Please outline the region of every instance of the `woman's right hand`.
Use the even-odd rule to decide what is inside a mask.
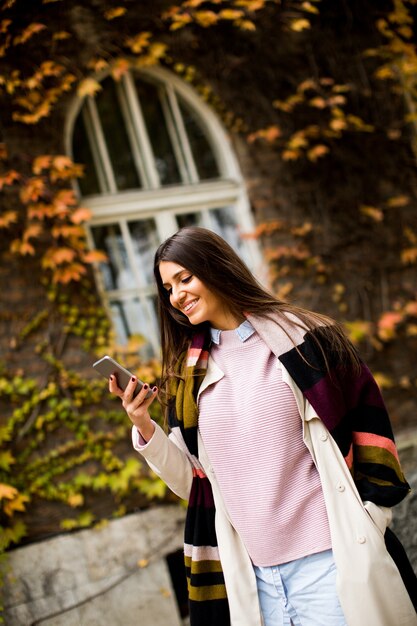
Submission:
[[[136,427],[143,439],[147,442],[150,440],[155,430],[155,427],[147,410],[156,397],[158,391],[157,387],[152,387],[152,395],[146,399],[147,394],[149,390],[149,386],[145,384],[137,395],[133,398],[133,394],[137,384],[137,379],[133,376],[124,391],[118,386],[116,377],[113,374],[109,379],[109,391],[119,397],[122,401],[122,405],[131,421]]]

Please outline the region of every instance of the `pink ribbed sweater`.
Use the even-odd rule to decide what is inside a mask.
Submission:
[[[242,538],[254,565],[269,566],[283,563],[331,548],[331,542],[327,516],[319,476],[311,456],[302,439],[302,423],[292,390],[282,380],[281,371],[277,359],[256,333],[242,342],[235,330],[221,332],[219,345],[212,345],[211,356],[224,373],[224,377],[201,393],[199,401],[199,429],[232,522]]]

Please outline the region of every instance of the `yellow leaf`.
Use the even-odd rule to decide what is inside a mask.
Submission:
[[[137,54],[141,53],[144,49],[148,47],[150,42],[151,33],[146,31],[147,32],[139,32],[136,36],[129,38],[126,42],[126,46],[130,48],[133,53]]]
[[[14,487],[8,484],[0,483],[0,500],[4,498],[11,499],[15,499],[18,494],[18,490]]]
[[[404,195],[399,195],[401,196],[396,196],[389,198],[387,202],[387,206],[391,208],[398,208],[406,206],[410,203],[410,199],[408,196]]]
[[[307,158],[311,161],[316,161],[322,157],[329,152],[329,148],[323,144],[319,144],[316,146],[307,151]]]
[[[67,501],[70,506],[73,507],[81,506],[84,502],[84,498],[82,494],[76,493],[78,494],[73,494],[69,496]]]
[[[24,43],[29,39],[35,34],[40,32],[46,28],[45,24],[37,23],[31,23],[21,34],[21,35],[14,38],[13,43],[16,45]]]
[[[297,150],[291,150],[287,149],[282,152],[282,156],[283,160],[287,161],[296,160],[301,156],[301,153]]]
[[[382,210],[378,208],[371,206],[360,205],[360,212],[368,217],[370,217],[373,221],[378,222],[382,222],[384,218],[384,214]]]
[[[53,34],[52,39],[57,41],[66,39],[71,38],[71,34],[69,32],[65,31],[58,31]]]
[[[93,96],[102,89],[102,88],[98,81],[92,78],[87,78],[82,80],[79,85],[77,89],[78,96],[82,98],[86,96]]]
[[[375,372],[377,373],[374,373],[374,377],[378,385],[381,389],[388,389],[392,387],[394,383],[393,382],[392,378],[391,378],[384,374],[379,372]]]
[[[121,6],[105,11],[104,15],[105,19],[110,20],[114,19],[123,15],[128,11],[125,7],[119,7]]]
[[[236,22],[236,25],[242,30],[251,31],[255,31],[256,29],[256,25],[250,20],[240,20]]]
[[[319,12],[318,8],[315,6],[310,3],[312,2],[303,2],[301,6],[302,9],[310,13],[318,14]]]
[[[10,248],[11,252],[19,254],[22,256],[30,255],[33,256],[35,255],[35,249],[31,243],[23,241],[16,239],[12,241]]]
[[[195,11],[193,15],[194,19],[199,25],[204,27],[208,27],[218,22],[219,17],[212,11]]]
[[[232,20],[236,20],[243,17],[244,16],[244,12],[240,10],[226,9],[224,9],[219,12],[219,18],[221,19]]]
[[[310,105],[316,108],[323,109],[327,106],[327,103],[325,99],[321,97],[316,97],[312,99],[309,102]]]
[[[18,494],[15,498],[11,500],[4,504],[4,512],[11,518],[16,511],[23,512],[25,511],[25,503],[29,501],[29,497],[22,494]]]
[[[401,255],[402,264],[409,265],[413,264],[417,262],[417,247],[412,247],[414,248],[409,248],[402,250]]]
[[[292,21],[290,25],[291,30],[292,30],[296,32],[300,32],[304,30],[309,29],[311,26],[310,22],[306,19],[300,18],[302,19],[297,19]]]

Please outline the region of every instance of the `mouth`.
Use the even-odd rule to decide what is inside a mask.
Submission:
[[[187,303],[182,307],[182,311],[186,314],[188,314],[196,305],[199,299],[200,298],[197,298]]]

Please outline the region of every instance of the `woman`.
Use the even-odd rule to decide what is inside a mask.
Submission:
[[[407,495],[409,488],[400,467],[389,421],[378,387],[338,324],[326,317],[279,301],[262,288],[229,245],[212,231],[191,226],[180,230],[156,251],[154,271],[159,295],[162,353],[162,394],[166,401],[170,437],[150,419],[148,409],[158,390],[146,401],[147,386],[133,400],[134,378],[123,393],[112,376],[109,389],[120,397],[132,424],[133,445],[175,493],[189,502],[185,531],[185,559],[189,590],[191,623],[200,626],[277,626],[293,624],[297,626],[409,626],[417,624],[416,614],[396,565],[386,549],[384,539],[392,507]]]

